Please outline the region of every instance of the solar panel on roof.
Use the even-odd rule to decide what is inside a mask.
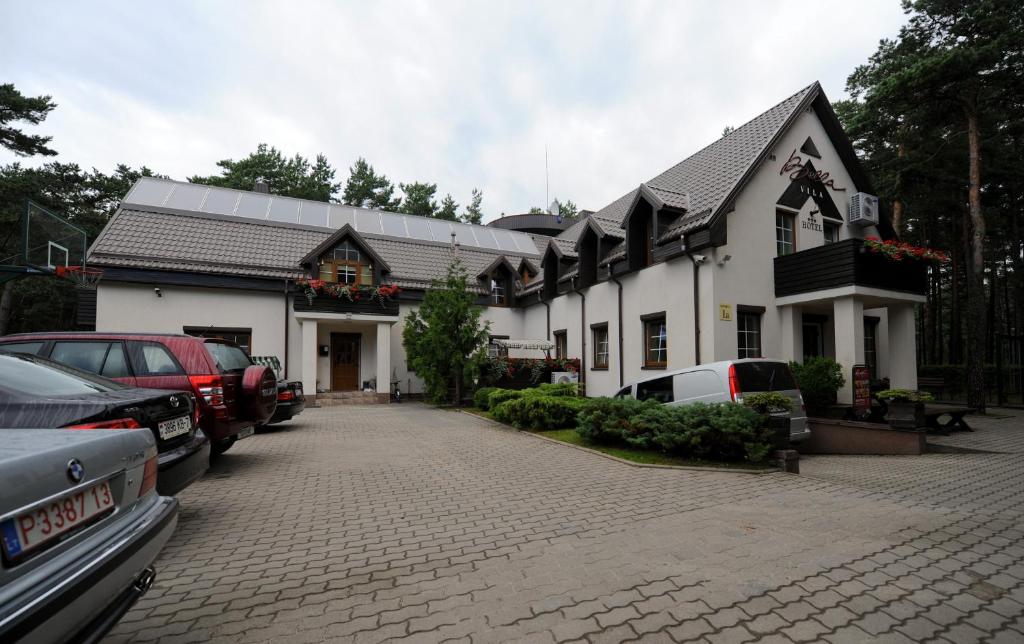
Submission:
[[[290,223],[298,223],[299,200],[295,200],[280,198],[273,198],[271,200],[268,218],[273,221],[278,221]]]
[[[170,195],[166,200],[165,204],[167,207],[185,210],[198,210],[209,188],[205,185],[187,184],[178,184]]]
[[[210,186],[143,177],[133,187],[124,200],[125,205],[148,207],[162,207],[213,214],[242,219],[298,224],[336,230],[349,223],[361,233],[386,235],[398,238],[449,243],[453,232],[462,246],[514,252],[539,253],[532,239],[524,233],[408,215],[355,208],[348,206]]]
[[[329,204],[307,201],[303,201],[300,212],[299,223],[306,225],[322,227],[328,227],[328,220]]]
[[[216,190],[210,190],[202,207],[202,211],[208,213],[229,215],[234,213],[237,204],[239,200],[240,193],[236,193],[232,191]]]
[[[242,193],[235,214],[240,217],[264,220],[266,217],[270,202],[269,196],[257,193]]]

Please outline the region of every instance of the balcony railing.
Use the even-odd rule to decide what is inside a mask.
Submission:
[[[396,316],[400,313],[398,300],[393,298],[384,300],[365,298],[355,301],[351,301],[344,297],[338,298],[323,295],[319,295],[310,301],[304,293],[294,293],[294,311],[299,312],[330,313],[390,316]]]
[[[828,244],[774,259],[775,296],[780,297],[855,285],[921,295],[925,293],[927,280],[927,263],[916,260],[893,261],[879,254],[872,253],[864,248],[863,239],[849,239],[832,244]]]

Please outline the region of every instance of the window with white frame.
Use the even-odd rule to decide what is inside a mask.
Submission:
[[[738,359],[751,358],[762,358],[761,329],[761,313],[753,310],[743,310],[737,306],[737,340],[738,350],[737,355]]]
[[[795,252],[795,216],[791,213],[779,210],[776,210],[776,232],[777,256],[784,256]]]

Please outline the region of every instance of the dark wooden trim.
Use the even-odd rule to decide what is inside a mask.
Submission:
[[[608,321],[604,322],[594,323],[590,324],[590,327],[592,330],[603,327],[606,328],[608,327]]]
[[[129,283],[159,285],[239,289],[280,293],[285,278],[264,278],[192,272],[185,272],[101,266],[103,275],[100,286],[106,283]]]
[[[354,336],[358,338],[357,343],[356,366],[356,387],[354,391],[360,391],[362,384],[360,380],[361,376],[362,358],[361,354],[362,348],[362,332],[331,332],[329,338],[330,353],[328,357],[331,386],[330,391],[340,391],[335,387],[334,378],[334,362],[333,358],[334,348],[334,340],[336,336]]]
[[[848,239],[831,244],[827,244],[774,259],[775,296],[779,297],[848,286],[858,285],[886,290],[923,295],[927,285],[927,264],[914,260],[892,261],[883,256],[865,251],[861,239]]]
[[[737,304],[736,309],[737,313],[756,314],[760,315],[766,313],[766,307],[762,306],[752,305]]]
[[[823,324],[829,321],[829,315],[808,313],[802,313],[801,320],[802,323],[817,324]]]
[[[645,314],[640,314],[640,321],[645,322],[651,320],[662,318],[666,318],[666,311],[663,311]]]
[[[880,323],[880,316],[864,315],[864,321],[870,324],[876,324]]]
[[[296,312],[345,313],[390,316],[397,316],[399,312],[399,305],[397,300],[393,298],[382,303],[378,300],[364,299],[352,302],[344,298],[335,298],[324,295],[319,295],[310,302],[304,293],[298,292],[293,295],[293,307]]]

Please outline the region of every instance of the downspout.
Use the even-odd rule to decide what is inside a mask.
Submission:
[[[693,265],[693,300],[694,322],[695,344],[695,365],[701,364],[700,345],[701,336],[700,319],[699,280],[699,272],[700,262],[695,258],[691,252],[687,250],[686,255],[690,258]]]
[[[286,378],[288,374],[289,331],[289,300],[288,296],[289,284],[287,277],[284,281],[284,362],[282,372],[282,378]]]
[[[618,386],[620,389],[623,385],[624,375],[624,356],[623,352],[624,346],[623,313],[623,286],[620,280],[613,275],[612,265],[608,264],[608,278],[617,285],[618,289]]]
[[[585,394],[586,374],[586,357],[587,353],[586,332],[586,300],[584,292],[581,290],[577,292],[581,298],[581,340],[580,379],[581,389]],[[577,279],[575,276],[572,280],[572,286],[575,287]]]

